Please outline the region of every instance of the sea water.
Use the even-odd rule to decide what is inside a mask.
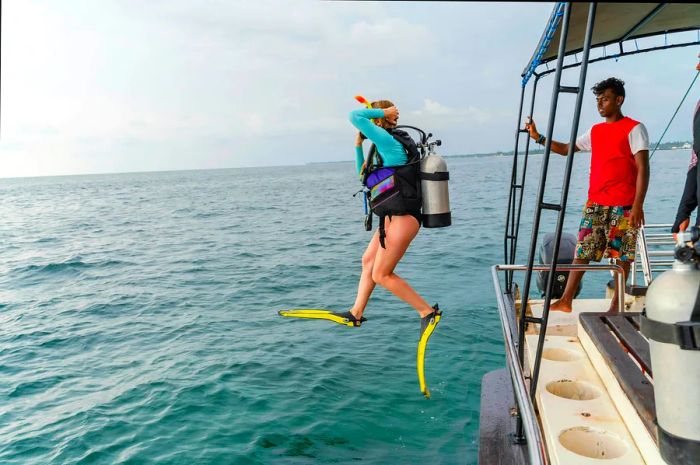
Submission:
[[[480,384],[483,374],[504,364],[501,330],[496,310],[490,265],[503,262],[503,230],[511,168],[511,156],[448,158],[453,226],[420,232],[396,271],[432,304],[438,301],[445,315],[430,342],[425,370],[433,398],[425,400],[418,389],[415,361],[420,319],[413,310],[381,287],[374,292],[365,314],[369,320],[358,329],[321,321],[283,319],[276,311],[293,307],[347,310],[354,300],[362,253],[371,235],[363,230],[363,206],[354,194],[360,186],[351,163],[266,168],[11,179],[0,179],[0,464],[43,464],[473,464],[477,461]],[[672,222],[685,177],[689,151],[668,151],[655,154],[646,213],[649,222]],[[565,230],[575,233],[586,191],[588,155],[578,154],[575,165]],[[520,263],[526,259],[541,156],[531,157],[518,254]],[[546,201],[558,202],[564,158],[552,159]],[[607,277],[586,276],[583,296],[600,297]],[[555,217],[544,214],[542,232],[554,230]]]

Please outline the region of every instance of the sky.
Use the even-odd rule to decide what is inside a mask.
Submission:
[[[422,127],[443,140],[442,154],[451,155],[512,150],[520,90],[520,74],[533,53],[554,4],[549,3],[441,2],[331,2],[303,0],[148,0],[5,0],[2,5],[2,97],[0,139],[0,177],[30,176],[285,165],[354,159],[353,143],[355,133],[346,116],[358,106],[352,96],[393,100],[401,112],[401,123]],[[686,47],[659,53],[642,54],[590,65],[587,86],[612,75],[626,80],[628,97],[623,111],[646,124],[652,140],[657,140],[693,78],[698,47]],[[690,115],[700,92],[697,83],[664,140],[690,140]],[[552,83],[551,76],[541,81],[534,118],[544,133]],[[561,121],[554,130],[558,140],[567,138],[574,99],[563,97],[560,104]],[[592,94],[586,92],[580,126],[586,127],[599,121]],[[564,84],[576,85],[577,73],[565,72]]]

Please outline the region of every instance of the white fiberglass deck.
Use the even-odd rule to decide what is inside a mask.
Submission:
[[[608,310],[610,306],[611,299],[574,299],[572,306],[572,312],[549,311],[547,335],[573,336],[577,336],[579,314],[586,312],[604,312]],[[530,300],[528,304],[529,312],[535,317],[542,317],[542,313],[544,304],[544,300]],[[625,295],[625,306],[631,305],[633,301],[633,297]],[[538,328],[539,324],[534,326]]]
[[[576,336],[546,336],[536,400],[551,463],[564,465],[583,464],[640,465],[645,463],[633,439],[600,378]],[[530,366],[532,371],[538,335],[527,335],[526,341]]]

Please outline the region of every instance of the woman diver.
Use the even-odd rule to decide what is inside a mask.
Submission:
[[[362,257],[362,268],[355,302],[351,309],[343,314],[354,326],[359,326],[365,319],[362,314],[377,283],[413,307],[421,317],[421,339],[425,336],[426,341],[439,321],[441,313],[437,304],[433,308],[404,280],[394,272],[396,266],[419,231],[421,224],[421,214],[419,205],[399,213],[389,213],[384,219],[384,231],[375,231]],[[382,100],[371,103],[372,108],[365,108],[352,111],[349,117],[350,121],[358,130],[355,140],[356,160],[357,173],[367,179],[365,170],[372,170],[370,159],[366,161],[362,145],[365,138],[369,139],[374,145],[370,150],[369,157],[376,151],[381,161],[379,165],[388,168],[406,165],[409,161],[406,138],[401,136],[402,131],[394,131],[399,117],[399,111],[393,103],[387,100]]]
[[[350,113],[350,121],[358,130],[355,141],[357,170],[369,192],[368,199],[372,212],[381,218],[379,228],[373,235],[362,257],[362,268],[355,303],[348,312],[336,312],[320,309],[300,309],[279,311],[280,316],[289,317],[329,320],[345,326],[358,327],[365,321],[363,314],[371,294],[378,283],[414,308],[421,317],[421,323],[417,354],[417,369],[420,389],[427,399],[431,397],[426,383],[424,366],[427,344],[442,315],[437,304],[432,307],[405,281],[394,272],[396,266],[419,231],[421,224],[421,204],[419,170],[420,155],[415,143],[404,131],[396,128],[399,112],[391,101],[382,100],[372,103],[370,108],[359,109]],[[366,161],[362,145],[366,137],[373,143]]]

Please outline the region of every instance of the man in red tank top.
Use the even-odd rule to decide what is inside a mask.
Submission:
[[[585,264],[605,258],[614,258],[623,269],[626,281],[630,266],[635,256],[637,230],[644,221],[643,205],[649,181],[648,134],[643,124],[623,115],[621,109],[625,96],[624,82],[615,78],[610,78],[596,84],[592,89],[597,101],[598,112],[606,121],[595,125],[577,139],[573,151],[591,151],[591,157],[588,199],[584,208],[579,231],[574,264]],[[571,271],[562,298],[551,305],[551,310],[571,312],[573,299],[584,272]],[[531,137],[542,145],[546,139],[538,133],[534,122],[531,118],[525,125]],[[566,156],[570,149],[569,144],[551,140],[551,151]],[[608,310],[617,311],[617,289]]]

